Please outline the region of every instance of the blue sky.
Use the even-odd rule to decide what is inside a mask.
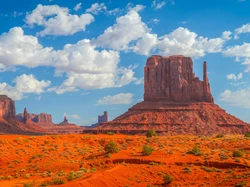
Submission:
[[[232,114],[250,123],[250,87],[249,83],[250,61],[250,0],[194,0],[190,1],[182,0],[153,0],[119,1],[111,0],[107,1],[75,0],[66,1],[60,0],[9,0],[0,5],[0,72],[0,94],[6,94],[13,98],[16,102],[17,113],[22,112],[25,106],[31,114],[44,112],[52,114],[54,123],[62,121],[65,113],[70,121],[82,125],[89,125],[96,122],[98,116],[107,110],[111,119],[123,113],[143,98],[143,69],[147,58],[154,54],[168,55],[181,54],[193,58],[196,75],[202,79],[202,63],[206,60],[208,64],[209,78],[215,102]]]

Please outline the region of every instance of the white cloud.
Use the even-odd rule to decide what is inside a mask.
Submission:
[[[107,15],[115,15],[123,11],[122,9],[116,8],[112,10],[108,10],[108,9],[105,5],[104,3],[98,4],[100,3],[96,3],[92,4],[90,8],[86,9],[87,14],[88,13],[91,13],[95,15],[102,13],[106,14]]]
[[[40,81],[36,79],[34,75],[29,75],[23,74],[23,75],[16,77],[12,82],[16,84],[13,86],[10,85],[5,82],[0,83],[0,94],[3,95],[7,95],[13,99],[16,100],[20,100],[26,97],[26,94],[36,94],[38,95],[46,91],[44,89],[50,86],[51,82],[47,80],[47,81],[44,80]]]
[[[3,33],[0,37],[0,69],[7,69],[13,66],[22,65],[22,66],[31,67],[35,67],[40,65],[42,66],[49,65],[50,63],[49,58],[53,49],[54,48],[47,48],[49,47],[44,48],[41,44],[39,44],[38,40],[35,36],[24,35],[23,29],[19,27],[15,27],[11,29],[10,29],[8,33]]]
[[[160,21],[159,19],[155,18],[153,19],[151,19],[148,23],[158,24]]]
[[[113,73],[116,69],[118,65],[120,56],[118,52],[110,50],[110,51],[105,50],[99,51],[95,49],[95,46],[90,44],[90,40],[85,39],[80,41],[76,44],[68,44],[64,46],[63,50],[58,50],[53,58],[53,66],[57,68],[57,70],[65,72],[83,73],[96,74],[103,74],[103,72],[108,73]]]
[[[233,81],[239,80],[243,78],[243,74],[241,73],[237,74],[239,75],[231,74],[227,75],[227,79],[230,80],[235,80]]]
[[[222,39],[226,40],[230,40],[231,38],[232,32],[230,31],[224,31],[222,34]]]
[[[162,54],[167,55],[181,54],[185,56],[190,56],[194,58],[202,57],[208,53],[214,53],[221,52],[223,47],[223,45],[226,41],[224,39],[220,38],[212,38],[210,39],[206,37],[200,36],[199,36],[194,32],[192,32],[185,28],[181,27],[179,27],[171,33],[164,36],[160,37],[158,42],[157,47],[161,52]]]
[[[222,101],[234,106],[238,106],[246,108],[250,108],[250,88],[246,89],[242,89],[234,92],[230,90],[226,90],[222,93],[220,94],[219,99]]]
[[[107,28],[102,35],[100,35],[97,39],[92,41],[95,44],[102,47],[107,47],[118,50],[128,50],[128,46],[131,42],[136,40],[141,37],[142,37],[142,34],[146,33],[147,28],[146,24],[141,21],[141,18],[138,13],[139,10],[143,9],[143,6],[139,5],[134,8],[130,10],[127,14],[116,19],[116,23],[112,26]]]
[[[40,4],[32,11],[33,12],[26,15],[26,19],[25,20],[26,24],[32,27],[32,26],[36,25],[44,27],[44,30],[41,31],[36,34],[40,36],[53,35],[58,36],[62,35],[66,36],[75,34],[77,32],[81,31],[85,31],[87,25],[94,21],[94,17],[90,14],[83,14],[79,16],[70,14],[68,8],[61,7],[57,5],[44,6]]]
[[[96,15],[101,12],[105,12],[107,9],[107,8],[104,3],[98,4],[100,3],[94,3],[90,8],[86,10],[87,13],[91,13]]]
[[[237,39],[238,39],[240,34],[246,33],[250,33],[250,23],[242,25],[242,27],[235,29],[235,34],[234,38]]]
[[[39,43],[36,37],[24,35],[22,28],[14,28],[0,36],[0,70],[2,71],[11,70],[11,68],[19,65],[28,67],[47,66],[55,67],[55,71],[57,75],[62,74],[66,71],[67,78],[61,86],[48,89],[48,91],[55,91],[59,94],[66,92],[79,90],[79,88],[84,89],[98,89],[114,87],[120,87],[137,80],[134,76],[133,68],[129,67],[127,68],[119,66],[120,57],[119,52],[111,50],[97,50],[95,46],[91,44],[89,40],[86,39],[82,40],[75,44],[68,44],[61,50],[55,50],[52,48],[43,48]]]
[[[132,103],[133,95],[132,93],[122,93],[112,96],[109,95],[102,98],[103,99],[98,100],[98,105],[107,105],[122,104],[130,104]]]
[[[227,31],[222,34],[223,38],[212,38],[210,39],[206,37],[200,36],[194,32],[192,32],[186,28],[180,27],[172,32],[161,37],[159,37],[155,34],[151,33],[151,29],[142,21],[138,11],[145,7],[138,5],[135,7],[130,9],[126,15],[117,18],[116,23],[112,26],[106,29],[97,39],[93,39],[92,43],[100,47],[109,48],[116,50],[121,50],[126,52],[131,51],[144,55],[150,55],[154,50],[159,51],[163,55],[170,55],[181,54],[195,58],[202,57],[208,53],[214,53],[221,52],[224,44],[230,37],[230,33]]]
[[[56,91],[57,94],[61,94],[65,92],[73,91],[77,91],[79,88],[87,90],[94,89],[99,89],[115,87],[120,87],[128,84],[132,82],[137,80],[134,76],[133,67],[129,67],[127,68],[118,66],[120,60],[120,56],[117,51],[109,50],[99,50],[101,51],[96,50],[94,45],[91,45],[89,40],[85,39],[73,45],[66,45],[63,50],[58,50],[53,58],[53,66],[60,72],[67,72],[67,79],[63,82],[61,86],[54,88],[50,89],[50,91]]]
[[[137,85],[144,84],[144,77],[142,77],[138,79],[135,81],[136,86]]]
[[[230,57],[236,57],[243,58],[241,57],[245,58],[248,57],[249,59],[250,55],[250,43],[243,43],[245,44],[232,46],[229,47],[224,51],[223,52],[224,55]]]
[[[153,4],[151,5],[155,10],[160,9],[167,4],[165,3],[167,2],[163,1],[159,2],[155,0],[151,3]]]
[[[224,56],[231,57],[235,57],[235,61],[237,62],[241,62],[241,64],[246,65],[245,73],[246,72],[250,72],[250,43],[244,43],[241,45],[229,46],[229,47],[225,49],[222,53]]]
[[[74,8],[75,11],[77,11],[81,9],[82,7],[81,8],[82,4],[83,3],[78,3]]]

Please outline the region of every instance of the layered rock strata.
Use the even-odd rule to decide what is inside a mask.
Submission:
[[[196,77],[193,71],[193,63],[191,58],[182,56],[172,56],[168,57],[156,56],[152,56],[147,61],[144,70],[144,100],[131,108],[125,113],[110,122],[105,122],[90,130],[84,130],[84,132],[99,133],[104,133],[110,131],[132,134],[143,133],[150,129],[154,129],[160,133],[165,134],[186,134],[205,135],[223,133],[243,133],[250,132],[250,125],[235,117],[227,113],[217,105],[215,104],[210,90],[210,86],[207,73],[207,63],[204,61],[203,68],[203,82]]]

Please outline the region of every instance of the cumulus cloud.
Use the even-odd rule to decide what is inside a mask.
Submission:
[[[250,33],[250,23],[242,25],[242,27],[235,29],[235,34],[234,38],[237,39],[238,39],[240,34],[246,33]]]
[[[227,79],[230,80],[235,80],[233,81],[239,80],[243,78],[243,74],[241,73],[237,74],[239,75],[231,74],[227,75]]]
[[[20,100],[26,97],[26,94],[36,94],[38,95],[46,91],[44,89],[50,86],[51,82],[47,80],[48,81],[43,80],[41,81],[37,80],[33,74],[28,75],[24,74],[23,75],[16,77],[12,82],[16,84],[13,86],[10,85],[5,82],[0,83],[0,94],[3,95],[7,95],[13,99],[16,100]]]
[[[118,50],[128,50],[128,47],[129,43],[136,40],[142,36],[142,34],[146,33],[148,28],[147,28],[146,24],[141,21],[141,18],[137,12],[143,8],[143,6],[139,5],[138,6],[130,10],[127,14],[116,19],[116,24],[106,29],[103,34],[102,34],[95,40],[93,40],[93,43],[99,46],[103,47],[107,47]]]
[[[214,53],[221,52],[224,44],[230,37],[230,31],[223,32],[222,37],[215,38],[211,38],[200,36],[194,32],[191,31],[186,28],[180,27],[170,33],[160,37],[157,36],[157,34],[152,33],[150,28],[142,21],[140,16],[138,12],[145,7],[138,5],[136,7],[132,8],[128,11],[126,15],[117,18],[116,23],[112,26],[106,29],[97,39],[93,39],[92,43],[100,47],[107,47],[116,50],[128,51],[132,51],[142,55],[147,55],[151,54],[155,50],[160,52],[161,54],[166,55],[181,54],[193,57],[195,58],[202,57],[208,53]]]
[[[226,40],[230,40],[232,37],[231,38],[232,32],[230,31],[224,31],[222,34],[222,39]]]
[[[82,4],[83,3],[78,3],[74,8],[75,11],[77,11],[81,9],[82,7],[81,8]]]
[[[108,88],[115,87],[121,87],[130,83],[137,80],[134,76],[133,66],[125,67],[119,67],[120,56],[117,51],[109,50],[97,50],[94,45],[90,44],[90,40],[85,39],[73,45],[65,45],[64,50],[59,50],[54,53],[53,62],[53,66],[60,72],[66,72],[67,78],[59,87],[51,88],[50,91],[56,91],[57,94],[60,94],[71,91],[77,91],[79,88],[87,90]]]
[[[107,9],[107,8],[104,3],[98,4],[100,3],[95,3],[93,4],[92,4],[90,8],[86,10],[86,12],[91,13],[96,15],[97,14],[101,12],[105,12]]]
[[[107,105],[124,104],[130,104],[132,103],[133,95],[132,93],[121,93],[116,95],[110,96],[111,95],[106,96],[99,100],[98,101],[98,105]]]
[[[155,10],[160,9],[167,4],[166,3],[165,1],[159,1],[161,2],[154,0],[152,3],[151,8],[152,6]]]
[[[95,3],[93,4],[92,4],[90,8],[86,9],[87,14],[88,13],[91,13],[95,15],[102,13],[106,14],[107,15],[115,15],[123,11],[121,10],[123,9],[116,8],[112,10],[108,10],[108,9],[105,5],[104,3],[98,4],[100,3]]]
[[[250,43],[243,43],[242,45],[238,45],[232,46],[227,47],[223,52],[223,55],[229,57],[235,57],[235,61],[240,62],[244,65],[246,65],[245,73],[246,72],[250,72]]]
[[[238,106],[246,108],[250,108],[250,88],[246,88],[248,89],[243,89],[236,91],[235,92],[230,90],[226,90],[222,93],[220,94],[219,99],[222,101],[234,106]]]
[[[44,27],[44,30],[41,31],[36,34],[40,36],[53,35],[57,36],[64,35],[62,36],[72,35],[80,31],[85,31],[87,25],[94,21],[94,17],[90,14],[83,14],[79,16],[70,14],[68,8],[61,7],[57,5],[53,5],[45,6],[39,4],[32,12],[26,15],[26,19],[25,20],[26,24],[32,27],[32,26],[36,25]]]
[[[49,58],[53,49],[48,47],[44,48],[41,44],[40,45],[37,38],[33,36],[28,35],[24,35],[24,31],[19,27],[15,27],[11,29],[10,29],[8,33],[3,33],[0,37],[0,69],[7,69],[12,66],[23,65],[21,66],[31,67],[35,67],[41,65],[41,66],[50,64]]]

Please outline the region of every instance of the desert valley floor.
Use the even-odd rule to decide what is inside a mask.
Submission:
[[[148,138],[146,136],[118,135],[92,135],[82,134],[80,135],[56,135],[38,136],[4,135],[0,135],[0,187],[12,187],[54,186],[56,185],[77,187],[84,186],[115,186],[126,187],[139,186],[143,187],[164,186],[163,181],[163,176],[168,175],[175,179],[167,186],[250,186],[250,140],[243,135],[203,136],[159,136]],[[116,153],[108,154],[104,149],[105,145],[111,141],[115,142],[120,150]],[[148,156],[142,156],[142,149],[145,144],[153,148],[152,154]]]

